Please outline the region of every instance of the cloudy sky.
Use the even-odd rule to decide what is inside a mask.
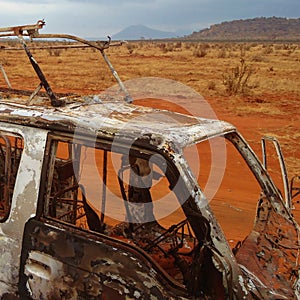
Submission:
[[[73,34],[84,37],[103,37],[114,34],[131,25],[143,24],[152,28],[167,31],[177,32],[181,34],[188,34],[221,22],[230,20],[251,18],[263,16],[268,17],[272,16],[294,18],[300,18],[300,0],[294,0],[181,0],[86,0],[0,0],[0,27],[17,25],[32,24],[41,19],[45,19],[46,23],[42,33],[64,33]]]

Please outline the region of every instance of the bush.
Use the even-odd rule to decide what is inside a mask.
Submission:
[[[208,89],[211,90],[216,90],[216,83],[214,81],[210,81],[207,86]]]
[[[54,56],[59,57],[61,55],[62,51],[61,49],[48,49],[48,52],[50,56]]]
[[[176,50],[177,49],[181,49],[182,47],[182,42],[178,41],[180,42],[176,42],[175,45]]]
[[[3,66],[10,66],[10,62],[5,58],[3,58],[0,60],[0,64]]]
[[[241,56],[240,63],[240,64],[235,67],[231,68],[227,73],[223,74],[223,83],[226,88],[226,92],[230,95],[242,94],[246,94],[249,90],[251,88],[253,88],[249,85],[250,77],[253,75],[254,71],[253,67],[246,64],[245,59]]]
[[[273,50],[273,45],[269,45],[265,46],[262,52],[263,54],[268,55],[272,53],[273,53],[274,49]]]
[[[218,53],[217,57],[220,58],[226,58],[226,50],[224,47],[222,48],[218,51]]]
[[[133,44],[128,43],[126,46],[127,49],[129,54],[132,54],[134,50],[134,49],[137,47]]]
[[[260,54],[256,54],[252,56],[251,59],[252,61],[257,62],[264,62],[268,60],[262,55]]]
[[[195,57],[197,57],[201,58],[206,56],[207,54],[207,50],[209,47],[209,45],[207,44],[200,44],[199,48],[198,49],[196,48],[193,53],[194,58]]]

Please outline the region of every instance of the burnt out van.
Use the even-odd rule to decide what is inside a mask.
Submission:
[[[249,145],[233,125],[223,121],[196,117],[169,111],[135,105],[104,52],[112,42],[91,42],[72,36],[39,34],[45,22],[39,20],[38,24],[4,28],[0,29],[0,36],[18,37],[40,81],[37,89],[30,93],[10,88],[0,88],[0,294],[3,299],[150,299],[300,299],[299,252],[299,227],[292,213],[293,197],[299,195],[298,178],[294,177],[291,187],[287,181],[285,167],[277,139],[263,138],[263,145],[270,142],[276,146],[283,171],[284,190],[280,191],[269,176],[265,163],[260,161]],[[108,64],[124,95],[125,101],[99,95],[83,96],[54,93],[31,51],[26,36],[32,39],[69,38],[98,50]],[[225,171],[224,176],[236,179],[235,185],[240,189],[239,193],[224,181],[211,197],[207,197],[204,187],[209,180],[211,168],[218,167],[218,160],[213,161],[210,157],[212,142],[225,147],[233,168]],[[256,208],[245,238],[240,237],[252,206]],[[196,160],[201,160],[198,173],[193,170]],[[242,175],[250,177],[244,182],[239,181]],[[237,207],[242,201],[247,204],[241,209]],[[190,151],[193,147],[198,151],[196,156]],[[234,232],[233,238],[226,235]],[[230,221],[224,225],[224,218]]]

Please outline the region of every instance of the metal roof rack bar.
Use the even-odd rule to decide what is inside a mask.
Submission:
[[[43,20],[37,20],[39,21],[35,24],[31,25],[26,25],[10,27],[0,28],[0,37],[11,36],[25,35],[32,36],[37,33],[39,29],[42,29],[45,24],[45,21]],[[27,34],[23,32],[27,30]],[[2,31],[2,35],[1,33]]]
[[[12,87],[9,80],[4,68],[0,62],[0,69],[7,84],[10,89],[12,88]]]
[[[19,38],[26,53],[32,65],[48,95],[50,99],[53,106],[60,106],[64,104],[61,99],[57,99],[38,64],[32,55],[29,49],[26,44],[24,37],[29,37],[31,41],[34,38],[39,39],[67,39],[79,42],[87,47],[91,47],[99,50],[104,60],[108,66],[112,74],[116,80],[120,88],[125,95],[125,101],[131,104],[132,99],[123,83],[108,58],[104,52],[104,50],[112,46],[118,46],[123,45],[124,41],[113,43],[112,44],[110,36],[107,41],[89,41],[72,35],[66,34],[40,34],[38,29],[42,29],[45,24],[45,20],[39,20],[36,24],[30,25],[16,26],[12,27],[0,28],[0,37],[6,37],[15,36]],[[4,47],[3,50],[11,50]],[[16,50],[17,48],[11,49]]]
[[[34,58],[33,57],[22,36],[18,36],[18,37],[22,43],[22,45],[28,57],[33,68],[38,76],[40,80],[40,84],[43,86],[46,91],[49,98],[52,106],[57,107],[61,106],[65,103],[62,100],[57,98],[49,84],[44,75],[38,64]]]

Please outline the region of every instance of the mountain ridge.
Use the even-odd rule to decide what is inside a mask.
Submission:
[[[152,39],[156,39],[175,38],[176,36],[176,32],[170,32],[153,29],[147,26],[139,24],[140,25],[132,25],[128,27],[113,35],[112,34],[112,38],[115,40],[135,40]]]
[[[276,17],[272,17],[258,17],[250,19],[243,19],[228,21],[210,25],[210,27],[195,31],[190,34],[184,34],[177,32],[170,32],[153,29],[144,25],[132,25],[111,36],[115,40],[137,40],[166,39],[204,41],[284,41],[291,41],[300,42],[300,18],[292,18]]]
[[[283,40],[300,41],[300,18],[296,19],[291,19],[280,17],[259,17],[255,18],[241,20],[225,21],[221,23],[212,25],[208,28],[203,29],[199,31],[195,31],[191,34],[184,37],[187,39],[196,40],[206,40],[211,41],[216,40],[233,41],[237,40],[241,41],[254,40],[270,40],[277,41]]]

